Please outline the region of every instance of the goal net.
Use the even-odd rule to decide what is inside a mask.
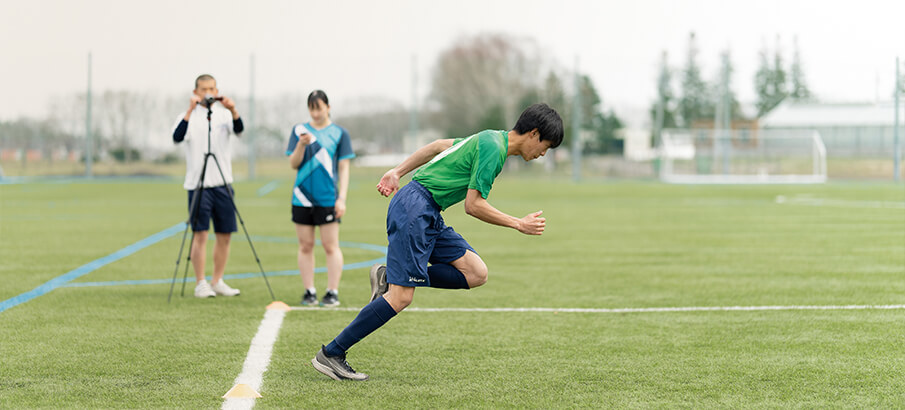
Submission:
[[[801,184],[826,182],[826,149],[818,132],[813,130],[691,130],[666,129],[662,131],[659,149],[660,161],[660,179],[667,183],[690,184]]]

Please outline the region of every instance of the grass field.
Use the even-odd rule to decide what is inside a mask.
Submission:
[[[332,339],[357,313],[346,310],[291,311],[285,315],[256,406],[260,408],[637,407],[905,407],[905,308],[884,309],[586,312],[412,311],[401,314],[349,351],[349,363],[372,376],[368,383],[336,382],[313,370],[309,361],[318,348]],[[573,182],[548,178],[530,179],[505,171],[489,197],[492,205],[517,216],[544,209],[549,224],[543,237],[531,237],[482,223],[464,214],[461,204],[449,209],[443,217],[481,253],[491,271],[487,285],[470,291],[417,290],[413,308],[513,308],[526,307],[606,309],[675,307],[905,305],[905,190],[901,184],[840,183],[812,186],[673,186],[650,182]],[[183,231],[176,228],[142,249],[127,248],[184,220],[185,196],[180,180],[109,179],[100,181],[54,181],[0,186],[0,304],[72,271],[84,274],[53,290],[0,312],[0,408],[64,407],[111,408],[216,408],[239,373],[270,299],[261,277],[228,280],[243,296],[202,300],[178,296],[168,305],[166,299]],[[237,183],[238,204],[278,299],[297,306],[302,290],[295,268],[295,231],[289,220],[290,179],[262,180]],[[347,265],[383,257],[382,253],[361,244],[384,246],[386,200],[373,190],[380,171],[357,169],[354,173],[341,235]],[[369,296],[367,268],[346,269],[339,294],[344,307],[363,307]],[[242,232],[234,237],[227,275],[259,272]],[[82,266],[106,257],[103,267]],[[321,274],[315,279],[321,291],[327,279]],[[123,282],[157,279],[162,283]]]

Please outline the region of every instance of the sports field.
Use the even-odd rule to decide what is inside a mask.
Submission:
[[[904,407],[905,401],[905,191],[901,184],[846,182],[801,186],[673,186],[652,182],[572,182],[566,179],[520,177],[507,169],[497,181],[488,201],[503,211],[519,216],[542,209],[549,222],[544,236],[530,237],[467,217],[460,204],[445,212],[445,219],[477,249],[491,270],[487,285],[470,291],[418,289],[413,306],[350,350],[349,363],[372,378],[367,382],[336,382],[313,370],[309,361],[321,344],[329,342],[357,313],[349,309],[291,310],[283,316],[260,387],[256,408],[324,408],[789,407]],[[0,186],[0,408],[62,407],[109,408],[217,408],[240,374],[271,298],[241,230],[233,239],[226,280],[243,293],[237,298],[194,299],[192,272],[185,296],[166,301],[182,235],[186,204],[180,179],[49,180]],[[303,289],[296,270],[296,242],[289,216],[290,178],[236,183],[238,205],[278,300],[297,306]],[[354,169],[341,235],[347,266],[339,293],[343,308],[363,306],[370,295],[366,266],[384,256],[386,200],[373,189],[382,170]],[[320,273],[315,281],[322,292],[327,277]],[[317,267],[325,266],[320,248]]]

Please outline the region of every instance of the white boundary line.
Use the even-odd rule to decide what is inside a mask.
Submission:
[[[413,307],[405,309],[406,312],[495,312],[510,313],[639,313],[682,312],[737,311],[783,311],[806,310],[880,310],[905,309],[905,305],[787,305],[765,306],[662,307],[646,308],[546,308],[542,307],[480,308],[443,308]],[[271,358],[273,347],[279,334],[284,319],[288,311],[281,309],[268,309],[252,341],[241,372],[235,380],[234,385],[246,384],[258,393],[262,385],[263,374],[268,368]],[[256,398],[225,398],[221,409],[253,409]],[[320,308],[316,307],[290,307],[290,311],[319,311],[323,312],[338,311],[360,311],[359,307]]]
[[[828,206],[843,207],[866,208],[889,209],[905,209],[905,202],[893,201],[876,201],[854,200],[830,199],[825,199],[806,196],[796,196],[788,197],[780,195],[775,198],[775,203],[780,204],[805,205],[812,206]]]
[[[780,311],[803,310],[876,310],[905,309],[905,305],[780,305],[776,306],[750,306],[676,307],[630,308],[554,308],[534,307],[512,308],[427,308],[413,307],[403,310],[407,312],[484,312],[549,313],[645,313],[672,312],[695,312],[718,311]],[[350,307],[337,308],[291,307],[291,310],[318,311],[357,311],[361,308]]]
[[[257,332],[252,341],[241,372],[235,380],[234,385],[241,384],[246,384],[256,391],[260,392],[263,374],[267,369],[270,362],[273,348],[287,311],[278,309],[269,309],[265,313]],[[252,409],[255,404],[255,398],[226,398],[221,409]]]

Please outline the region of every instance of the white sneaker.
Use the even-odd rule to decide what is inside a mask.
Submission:
[[[216,295],[225,296],[236,296],[240,294],[240,290],[229,287],[222,279],[218,282],[213,284],[211,288]]]
[[[202,281],[198,281],[194,291],[194,296],[197,298],[204,298],[215,297],[216,293],[212,289],[209,283],[205,280],[200,280]]]

